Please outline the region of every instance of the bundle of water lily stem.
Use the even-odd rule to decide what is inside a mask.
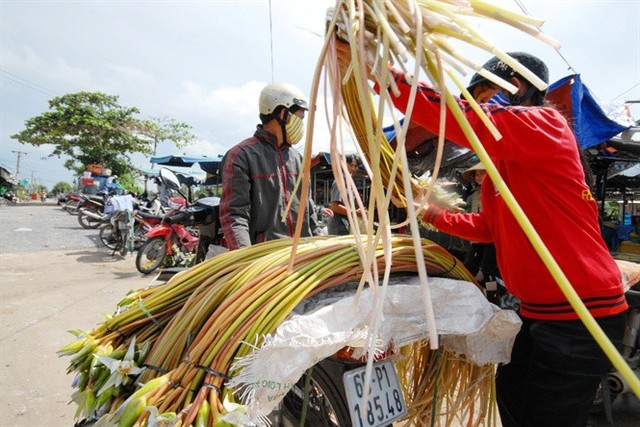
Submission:
[[[77,374],[74,400],[78,405],[77,417],[102,417],[98,425],[158,425],[159,420],[180,420],[180,425],[225,425],[220,419],[226,412],[235,409],[233,391],[225,388],[225,381],[233,374],[233,361],[250,353],[257,338],[272,333],[301,301],[324,290],[362,277],[362,263],[352,236],[312,238],[299,242],[293,268],[289,267],[292,239],[281,239],[222,254],[194,267],[163,285],[130,293],[119,305],[118,311],[89,333],[76,331],[79,339],[60,350],[61,354],[73,356],[68,370]],[[421,253],[429,273],[471,281],[468,271],[443,248],[424,240]],[[473,381],[483,383],[490,388],[490,367],[484,370],[473,367],[451,354],[444,366],[457,364],[458,376],[441,375],[442,394],[455,388],[443,387],[446,382],[458,382],[472,389]],[[399,235],[390,240],[392,256],[391,272],[417,271],[417,262],[411,237]],[[427,382],[438,375],[424,376],[422,372],[425,345],[416,345],[412,350],[421,357],[408,356],[404,363],[412,381],[408,386],[416,390],[432,388],[438,384]],[[384,269],[389,265],[380,243],[374,255],[377,268]]]
[[[327,107],[327,119],[332,130],[332,165],[355,232],[351,236],[277,240],[222,254],[179,274],[166,284],[133,291],[122,300],[115,313],[90,332],[73,331],[78,339],[58,352],[72,357],[68,371],[75,374],[73,400],[78,406],[76,417],[99,419],[96,425],[143,426],[208,426],[231,425],[222,419],[231,412],[244,410],[236,389],[228,387],[228,380],[238,373],[234,363],[249,354],[290,315],[296,305],[319,292],[350,281],[359,281],[358,293],[364,286],[384,288],[391,273],[413,271],[421,277],[429,338],[397,350],[403,356],[396,365],[409,409],[406,425],[449,425],[455,421],[471,425],[495,425],[492,379],[494,366],[474,366],[461,356],[440,348],[429,292],[428,274],[474,281],[466,269],[442,248],[419,237],[416,210],[407,208],[412,236],[393,235],[388,213],[390,201],[400,206],[414,206],[414,198],[449,203],[430,183],[436,183],[443,142],[442,134],[438,159],[431,178],[426,181],[410,176],[403,144],[411,111],[402,127],[394,116],[398,134],[396,151],[392,150],[380,127],[386,106],[392,105],[382,89],[376,112],[367,80],[370,76],[366,64],[374,65],[372,74],[382,88],[393,87],[387,65],[392,62],[403,68],[409,56],[414,59],[416,77],[422,71],[447,96],[449,108],[456,108],[442,77],[446,74],[465,92],[456,73],[481,71],[479,66],[465,59],[449,41],[455,39],[502,57],[521,72],[521,67],[475,31],[468,19],[480,17],[497,20],[551,42],[536,29],[543,22],[479,1],[449,0],[339,0],[327,22],[327,35],[313,80],[311,102],[314,106],[323,75],[331,90],[332,108]],[[356,214],[365,210],[344,163],[343,130],[350,131],[360,150],[372,184],[362,231]],[[306,206],[315,111],[309,115],[300,206]],[[353,61],[345,75],[337,65],[334,42],[339,37],[351,44]],[[369,380],[380,318],[372,319],[368,344]],[[500,177],[477,140],[472,142],[495,183]],[[508,88],[508,84],[491,75],[490,79]],[[298,221],[298,237],[302,221]]]

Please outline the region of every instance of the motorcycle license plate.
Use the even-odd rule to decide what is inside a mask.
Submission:
[[[376,427],[389,424],[393,421],[404,417],[407,413],[407,409],[394,366],[389,360],[373,364],[372,376],[367,401],[363,405],[362,398],[364,394],[365,372],[365,366],[346,372],[343,377],[350,414],[353,427]]]

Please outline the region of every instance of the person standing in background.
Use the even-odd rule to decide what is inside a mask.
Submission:
[[[350,228],[347,209],[343,203],[337,182],[334,180],[331,189],[331,193],[330,208],[334,215],[329,219],[328,230],[329,235],[345,235],[350,234]],[[353,176],[359,168],[359,158],[354,154],[350,154],[345,156],[348,170],[350,175]]]

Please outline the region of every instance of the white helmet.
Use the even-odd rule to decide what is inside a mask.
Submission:
[[[284,83],[271,83],[264,87],[260,94],[259,101],[259,110],[262,115],[268,115],[273,113],[278,106],[283,106],[288,109],[295,105],[301,108],[308,110],[308,102],[303,92],[295,86]]]

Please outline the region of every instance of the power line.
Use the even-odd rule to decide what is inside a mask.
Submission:
[[[632,90],[640,85],[640,82],[638,82],[630,88],[620,94],[611,100],[613,100],[614,101]]]
[[[53,91],[45,87],[31,81],[9,72],[5,70],[0,69],[0,71],[5,79],[9,80],[18,84],[47,95],[57,96],[56,92]]]
[[[574,74],[578,74],[576,70],[574,69],[565,57],[560,51],[556,49],[556,53],[560,56],[567,66],[569,71],[570,69]],[[522,11],[525,15],[530,16],[532,16],[531,15],[523,3],[522,0],[514,0],[514,1]],[[535,26],[536,29],[542,33],[544,33],[544,31],[539,26]]]
[[[275,80],[274,73],[274,64],[273,43],[273,34],[272,13],[272,7],[271,0],[269,0],[269,23],[270,39],[271,71],[271,78],[272,84]]]
[[[19,79],[32,85],[52,93],[56,93],[55,92],[41,85],[31,81],[8,71],[0,69],[0,71]]]
[[[4,78],[11,81],[23,86],[31,89],[41,93],[45,95],[49,96],[50,94],[37,88],[33,87],[19,81],[3,75]]]

